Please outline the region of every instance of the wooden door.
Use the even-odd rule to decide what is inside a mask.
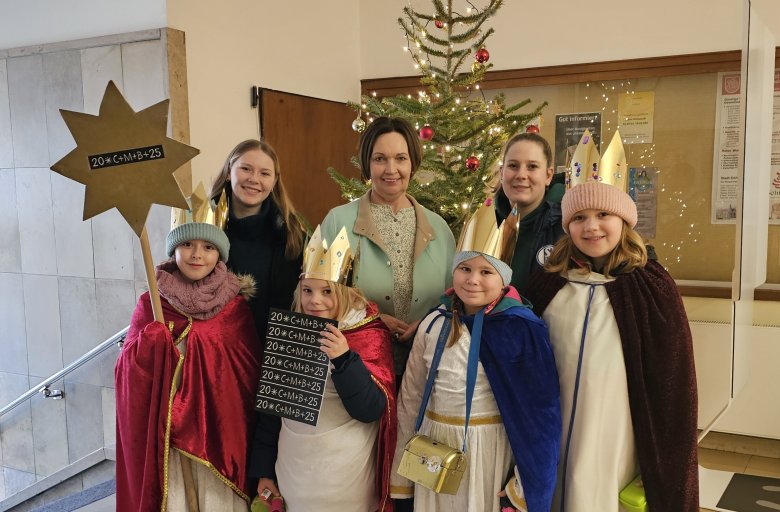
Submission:
[[[359,172],[350,161],[357,152],[359,134],[352,130],[351,125],[356,116],[355,112],[343,103],[276,91],[262,89],[260,103],[260,124],[262,137],[275,148],[279,157],[282,177],[296,209],[310,224],[313,230],[331,208],[346,201],[341,198],[340,189],[327,173],[327,168],[332,166],[345,176],[358,177]]]

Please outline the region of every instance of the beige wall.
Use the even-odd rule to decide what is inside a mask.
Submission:
[[[220,166],[229,150],[240,140],[258,136],[257,110],[250,107],[250,87],[254,85],[271,89],[338,101],[357,100],[359,96],[358,0],[330,0],[326,2],[287,1],[283,2],[256,1],[168,0],[168,26],[184,31],[186,35],[191,144],[201,149],[201,154],[193,160],[194,179],[210,179]]]
[[[408,56],[400,49],[406,43],[395,20],[410,0],[390,0],[270,1],[146,0],[121,13],[113,2],[75,0],[64,7],[53,0],[12,0],[0,19],[0,49],[167,26],[186,32],[191,136],[191,143],[203,151],[192,163],[197,179],[212,175],[229,149],[240,139],[258,135],[257,112],[249,106],[249,89],[252,85],[340,101],[357,98],[360,78],[399,76],[415,74]],[[488,44],[496,70],[735,49],[740,48],[742,0],[708,0],[637,2],[606,0],[595,4],[563,0],[548,2],[524,2],[508,0],[497,16],[488,22],[497,31]],[[412,5],[428,8],[429,1],[413,0]],[[110,15],[100,9],[112,8]]]
[[[650,2],[611,0],[584,2],[572,0],[553,0],[545,2],[506,0],[498,15],[487,22],[496,30],[487,43],[495,69],[510,69],[728,50],[740,49],[741,41],[743,0],[657,0]],[[411,75],[415,73],[409,58],[401,49],[406,44],[396,20],[410,0],[361,0],[361,77],[368,78]],[[429,12],[428,0],[413,0],[411,5]],[[458,0],[456,6],[465,10],[466,2]]]

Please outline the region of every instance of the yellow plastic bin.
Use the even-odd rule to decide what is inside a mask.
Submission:
[[[619,500],[621,505],[625,508],[627,512],[648,512],[647,501],[641,475],[639,475],[619,493]]]

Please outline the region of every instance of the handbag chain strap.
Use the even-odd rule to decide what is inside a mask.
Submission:
[[[466,407],[466,412],[464,426],[464,439],[462,451],[466,453],[467,447],[468,427],[473,396],[476,382],[482,329],[485,312],[484,308],[476,314],[473,326],[469,350],[467,372]],[[445,318],[437,341],[423,396],[416,423],[415,431],[419,432],[430,397],[438,368],[451,327],[451,314],[439,310],[439,316]],[[430,332],[431,327],[438,317],[431,322],[426,332]]]

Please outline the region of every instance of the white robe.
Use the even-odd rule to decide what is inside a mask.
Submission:
[[[275,468],[279,490],[284,499],[287,512],[342,512],[346,511],[363,512],[374,512],[378,507],[375,479],[376,469],[376,445],[380,421],[363,423],[351,417],[344,407],[329,374],[317,426],[313,426],[283,418],[278,444],[278,455]],[[356,323],[365,317],[365,311],[352,311],[339,327]]]
[[[213,470],[200,462],[189,460],[192,471],[200,512],[249,512],[249,504],[237,494],[215,474]],[[187,458],[177,450],[172,448],[169,450],[168,483],[168,500],[167,511],[187,511],[187,505],[181,466],[182,460]]]
[[[476,385],[472,402],[466,455],[467,467],[456,495],[438,494],[397,474],[397,470],[407,441],[414,435],[414,428],[434,351],[443,320],[439,318],[429,334],[424,334],[436,314],[432,314],[421,321],[407,365],[398,402],[398,438],[391,476],[391,497],[406,498],[414,496],[415,511],[446,511],[450,512],[499,511],[499,499],[496,495],[502,488],[513,462],[511,448],[492,391],[481,363],[479,363]],[[465,416],[467,363],[471,337],[465,325],[457,344],[444,349],[427,410],[439,416],[439,421],[426,416],[419,432],[451,447],[461,449],[464,437],[463,420]],[[460,424],[456,425],[442,417],[459,419]]]
[[[619,332],[612,308],[604,286],[595,286],[587,328],[574,425],[571,437],[566,475],[565,512],[617,512],[623,510],[618,501],[619,492],[638,474],[638,465],[629,406],[625,365]],[[590,288],[589,284],[610,282],[603,275],[594,273],[584,276],[573,270],[569,272],[569,282],[555,295],[542,316],[548,326],[559,375],[561,397],[562,437],[558,477],[552,511],[560,512],[564,461],[577,369],[581,338]]]

